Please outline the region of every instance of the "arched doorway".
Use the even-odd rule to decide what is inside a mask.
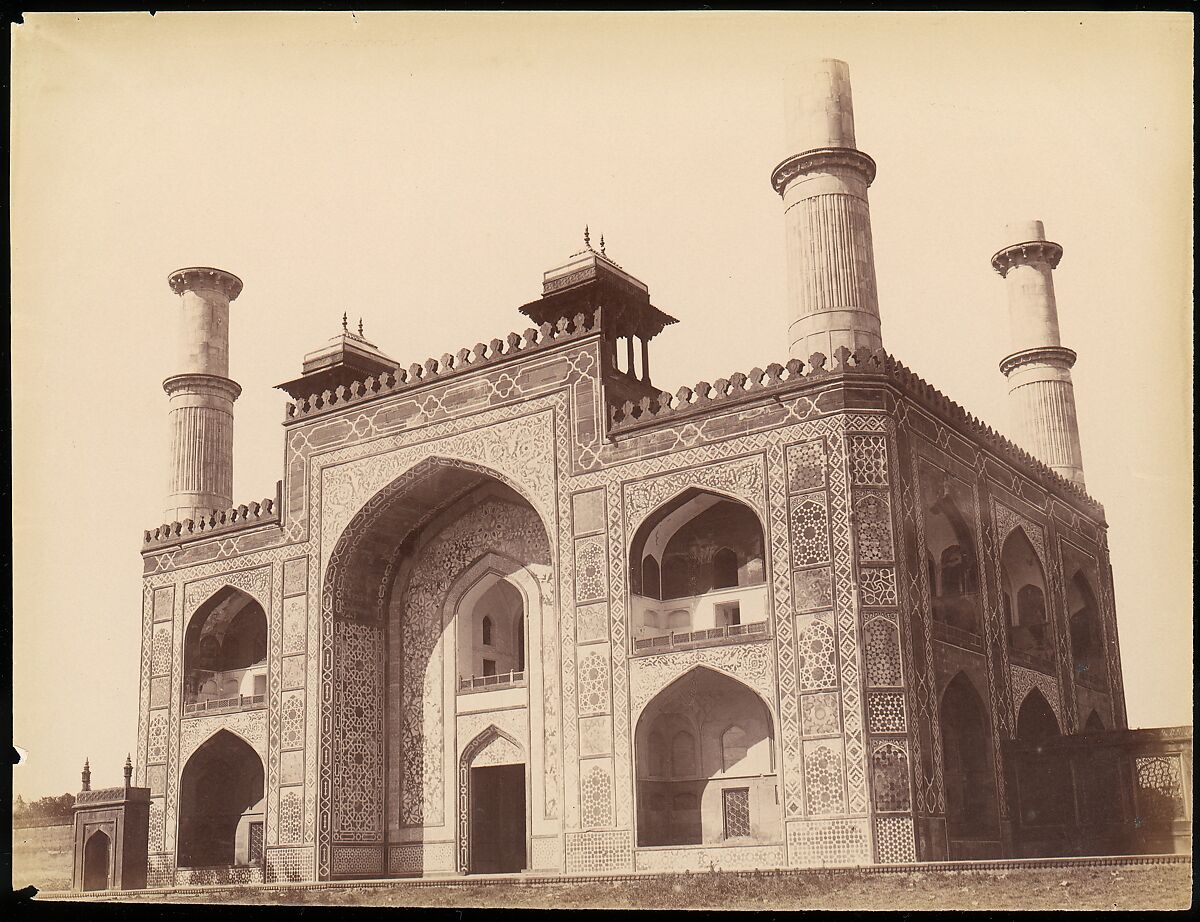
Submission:
[[[756,512],[743,502],[693,487],[660,506],[639,526],[632,540],[629,565],[635,651],[663,648],[689,642],[693,633],[720,630],[742,633],[765,627],[767,607],[763,526]]]
[[[1031,689],[1019,708],[1017,726],[1017,738],[1024,742],[1036,742],[1060,736],[1061,732],[1053,710],[1044,696],[1038,689]]]
[[[528,781],[525,755],[518,742],[492,725],[464,748],[459,765],[459,831],[459,870],[463,873],[479,874],[520,872],[528,867]]]
[[[497,474],[471,462],[430,457],[401,475],[376,494],[348,524],[332,550],[322,589],[323,616],[331,621],[329,665],[321,681],[328,683],[334,743],[322,756],[330,791],[319,807],[318,862],[331,876],[360,877],[383,873],[387,843],[445,842],[446,829],[460,823],[457,777],[458,714],[485,714],[500,694],[508,711],[506,726],[528,725],[528,710],[543,703],[527,689],[541,680],[541,669],[557,675],[556,650],[545,649],[542,612],[554,592],[548,532],[531,500]],[[548,753],[537,791],[562,784],[553,753]],[[338,871],[335,857],[342,846],[355,854],[353,870]],[[389,865],[388,874],[422,869]],[[442,870],[452,871],[460,863],[452,858]]]
[[[109,837],[103,830],[97,830],[91,834],[85,845],[83,859],[83,890],[109,890],[110,870],[111,842]]]
[[[184,660],[184,702],[186,714],[236,710],[247,707],[260,707],[265,704],[266,686],[267,622],[263,608],[250,594],[226,585],[203,603],[189,621],[185,635]]]
[[[948,684],[942,696],[940,710],[947,829],[952,859],[961,856],[977,857],[978,848],[973,842],[996,842],[999,837],[999,820],[990,723],[982,700],[965,674],[960,671]]]
[[[264,774],[262,760],[248,743],[229,731],[221,730],[199,747],[184,766],[180,783],[178,861],[179,867],[224,867],[257,863],[262,857],[261,839],[264,793]]]
[[[641,712],[635,732],[635,767],[637,783],[637,843],[639,847],[676,845],[757,844],[780,840],[773,721],[769,710],[758,694],[736,679],[706,667],[695,667],[658,693]]]
[[[1022,743],[1036,744],[1031,751],[1024,752],[1018,767],[1018,789],[1022,824],[1029,826],[1059,825],[1069,818],[1073,801],[1069,766],[1064,756],[1044,744],[1062,735],[1053,710],[1043,694],[1036,688],[1030,691],[1018,709],[1017,738]]]

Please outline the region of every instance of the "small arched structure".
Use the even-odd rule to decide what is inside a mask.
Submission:
[[[1094,708],[1090,713],[1084,725],[1084,732],[1092,733],[1093,732],[1103,732],[1106,728],[1102,719],[1097,711]]]
[[[211,713],[218,710],[231,710],[265,706],[266,684],[267,621],[263,607],[250,594],[231,586],[225,586],[216,592],[199,607],[186,626],[184,650],[184,693],[185,713]]]
[[[637,782],[637,841],[639,846],[747,844],[780,841],[773,721],[768,707],[756,693],[735,678],[698,665],[660,691],[643,709],[635,730],[635,771]]]
[[[967,513],[973,506],[973,498],[967,486],[951,475],[921,462],[920,473],[924,526],[925,558],[933,618],[936,622],[976,634],[981,632],[978,543]]]
[[[108,835],[102,830],[96,830],[88,838],[84,848],[83,861],[83,890],[88,891],[110,889],[111,872],[112,844]]]
[[[764,529],[757,513],[743,502],[706,490],[691,487],[658,508],[639,526],[632,540],[629,566],[635,650],[667,635],[764,622],[767,618]]]
[[[943,758],[943,773],[946,802],[946,822],[952,860],[958,855],[977,853],[981,848],[972,842],[997,842],[999,838],[999,821],[995,772],[990,723],[983,701],[966,675],[960,671],[948,684],[942,696],[939,712]]]
[[[184,766],[180,781],[178,859],[179,867],[224,867],[257,864],[262,860],[262,828],[264,805],[264,770],[261,758],[245,740],[227,730],[220,730],[199,747]]]
[[[1044,668],[1053,661],[1053,629],[1047,603],[1047,583],[1040,558],[1023,528],[1018,526],[1010,532],[1003,544],[1001,554],[1001,589],[1006,616],[1010,654],[1016,658]]]

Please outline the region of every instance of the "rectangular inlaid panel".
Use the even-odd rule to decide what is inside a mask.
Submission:
[[[573,530],[576,537],[594,534],[604,530],[605,524],[604,497],[604,489],[598,489],[572,495]]]
[[[153,602],[153,621],[157,622],[170,620],[173,616],[174,587],[159,587],[154,591]]]
[[[290,596],[304,593],[307,588],[308,559],[304,558],[294,558],[284,562],[283,569],[283,596]]]

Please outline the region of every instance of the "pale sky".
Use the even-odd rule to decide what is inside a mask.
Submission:
[[[996,365],[1007,351],[1004,285],[988,264],[1010,222],[1039,218],[1066,251],[1055,278],[1063,343],[1080,355],[1073,372],[1087,488],[1107,511],[1130,726],[1191,724],[1192,19],[1186,14],[157,14],[28,14],[14,31],[12,140],[14,615],[14,735],[29,761],[15,771],[14,790],[27,798],[78,790],[81,761],[89,755],[97,785],[119,783],[125,754],[136,750],[141,608],[141,532],[162,522],[167,470],[167,400],[160,382],[172,374],[178,305],[165,280],[178,267],[209,264],[245,280],[231,317],[231,375],[244,389],[235,407],[235,503],[270,497],[282,472],[284,394],[272,387],[299,374],[301,357],[338,332],[343,310],[386,352],[405,365],[527,327],[516,307],[540,294],[541,273],[579,248],[584,224],[605,235],[609,255],[649,285],[654,303],[682,320],[651,344],[655,385],[668,390],[787,360],[782,206],[768,179],[783,156],[783,70],[794,59],[832,56],[849,62],[859,147],[879,163],[870,195],[884,345],[905,364],[997,429],[1007,430],[1005,383]]]

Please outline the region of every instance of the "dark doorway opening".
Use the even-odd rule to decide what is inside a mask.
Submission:
[[[525,765],[518,764],[471,768],[470,872],[479,874],[520,872],[526,868],[526,810]]]
[[[109,890],[110,838],[102,831],[94,832],[85,844],[83,866],[83,890]]]

